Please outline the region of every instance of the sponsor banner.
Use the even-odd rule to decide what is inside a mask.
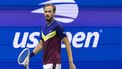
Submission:
[[[97,11],[91,10],[92,11],[88,10],[90,11],[86,10],[81,10],[78,15],[76,19],[73,20],[75,21],[68,23],[64,23],[62,22],[64,26],[109,26],[113,27],[111,26],[121,27],[122,25],[122,18],[121,20],[122,12],[120,11],[101,11],[95,10]],[[43,14],[39,13],[38,14],[36,13],[32,13],[28,11],[10,11],[12,12],[6,11],[0,11],[0,16],[1,14],[0,21],[0,26],[23,26],[21,27],[26,26],[24,27],[28,26],[31,27],[36,26],[40,26],[45,23],[45,19]],[[64,21],[68,21],[66,20],[64,19]]]
[[[96,60],[94,61],[101,60],[107,60],[105,61],[112,60],[122,60],[121,50],[122,46],[121,40],[122,41],[121,37],[122,38],[121,34],[122,34],[120,31],[122,31],[122,28],[114,27],[115,28],[111,27],[65,27],[65,33],[66,33],[68,37],[73,51],[74,61],[89,61]],[[40,27],[1,27],[0,30],[0,45],[1,51],[0,49],[1,54],[0,61],[7,62],[12,61],[16,61],[18,55],[21,50],[27,47],[31,49],[32,50],[38,43],[41,36],[40,35]],[[68,61],[64,44],[62,44],[62,56],[63,61]],[[36,59],[33,61],[40,61],[40,55],[37,55]]]
[[[122,31],[122,22],[122,18],[121,20],[122,14],[121,9],[122,3],[121,5],[122,2],[117,0],[116,1],[104,0],[91,0],[84,0],[86,1],[80,0],[51,0],[47,1],[43,0],[31,1],[33,0],[20,0],[22,1],[16,0],[5,0],[0,2],[0,16],[1,14],[0,21],[0,53],[0,69],[7,69],[11,67],[11,69],[24,69],[24,67],[17,64],[17,58],[19,54],[24,48],[28,47],[31,51],[35,48],[38,43],[41,36],[40,37],[41,25],[45,23],[45,19],[43,13],[43,8],[42,8],[44,4],[51,3],[55,4],[57,7],[57,11],[55,17],[56,20],[61,22],[64,26],[65,32],[67,36],[69,39],[72,49],[74,61],[77,67],[77,69],[106,69],[122,69],[122,54],[121,56],[122,48]],[[30,68],[35,69],[42,69],[42,52],[35,57],[31,59]],[[68,60],[65,46],[62,42],[61,48],[62,46],[62,68],[64,69],[68,69]],[[114,8],[111,7],[114,6]]]
[[[49,1],[43,1],[38,3],[34,8],[34,5],[31,9],[31,7],[20,7],[20,9],[14,8],[12,9],[8,8],[8,10],[0,9],[3,11],[0,11],[0,16],[1,14],[0,21],[0,26],[19,26],[23,27],[23,26],[25,27],[30,26],[28,27],[36,26],[40,26],[45,23],[45,18],[43,14],[43,5],[46,4],[51,3],[55,4],[57,8],[56,12],[55,17],[56,20],[62,22],[64,26],[116,26],[118,27],[122,26],[122,18],[121,20],[122,15],[121,8],[120,9],[118,8],[109,8],[109,10],[105,8],[100,8],[102,9],[96,8],[97,9],[93,8],[89,8],[91,7],[85,9],[79,5],[79,1],[78,4],[76,1],[72,0],[62,0],[64,1],[56,0],[51,0]],[[71,7],[73,8],[68,8]]]
[[[86,69],[92,68],[97,69],[113,69],[111,68],[117,69],[115,68],[120,69],[122,68],[121,63],[122,65],[122,54],[121,56],[122,48],[122,42],[121,44],[122,38],[122,33],[119,31],[122,31],[122,28],[120,27],[64,27],[66,33],[69,39],[72,49],[73,56],[74,60],[75,65],[76,63],[77,69],[83,68]],[[0,57],[0,65],[1,69],[9,69],[7,68],[16,69],[24,69],[24,67],[20,65],[18,65],[17,60],[17,58],[19,54],[24,48],[29,47],[31,51],[33,50],[39,41],[40,37],[40,31],[41,31],[40,27],[0,27]],[[44,52],[40,52],[40,53],[31,59],[30,64],[30,68],[33,69],[42,69],[42,53]],[[62,69],[69,69],[69,65],[66,50],[64,44],[62,44]]]

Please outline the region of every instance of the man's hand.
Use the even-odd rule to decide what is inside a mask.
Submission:
[[[29,64],[29,58],[26,58],[23,65],[27,68]]]
[[[72,62],[68,63],[70,64],[70,69],[76,69],[76,67],[74,63]]]

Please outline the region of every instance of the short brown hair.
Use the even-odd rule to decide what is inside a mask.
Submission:
[[[56,6],[52,4],[45,4],[43,9],[45,9],[45,7],[50,6],[54,7],[53,8],[54,14],[56,10]]]

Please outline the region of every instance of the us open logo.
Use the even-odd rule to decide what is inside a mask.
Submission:
[[[78,6],[74,0],[49,0],[51,1],[47,1],[39,4],[39,5],[50,4],[50,3],[53,4],[57,7],[56,10],[55,16],[55,20],[59,21],[63,23],[70,23],[74,21],[77,17],[79,12]],[[39,8],[35,10],[32,11],[32,13],[45,13],[43,11],[43,7]]]

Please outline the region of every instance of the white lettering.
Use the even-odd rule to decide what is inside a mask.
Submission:
[[[72,43],[75,48],[79,48],[83,47],[83,41],[85,40],[85,36],[86,37],[84,32],[79,32],[75,34],[72,40],[73,40]]]
[[[88,48],[90,44],[91,38],[94,37],[93,43],[92,46],[93,48],[97,47],[97,46],[99,39],[99,33],[97,32],[92,32],[94,33],[88,32],[87,36],[84,47]]]
[[[13,43],[13,47],[16,48],[22,47],[20,48],[25,48],[26,42],[27,42],[28,34],[30,33],[26,32],[24,34],[21,42],[19,43],[20,32],[16,32],[15,35]]]
[[[87,32],[87,34],[86,34],[83,32],[78,32],[75,34],[74,35],[70,32],[65,32],[69,40],[70,44],[73,44],[70,46],[72,46],[76,48],[84,48],[82,47],[87,48],[91,47],[96,48],[97,47],[100,35],[99,32]],[[37,40],[36,36],[39,37],[40,36],[40,32],[32,32],[30,35],[29,32],[24,32],[23,37],[22,34],[20,32],[16,32],[15,35],[13,42],[13,47],[16,48],[26,48],[24,47],[32,48],[36,47],[36,46],[38,43],[38,38]],[[66,47],[65,44],[62,43],[61,47],[64,48]],[[29,42],[26,41],[31,41],[31,43]],[[27,46],[26,44],[27,42]]]
[[[36,47],[37,43],[38,45],[38,41],[35,37],[35,36],[39,36],[41,34],[38,32],[33,32],[31,35],[30,33],[29,40],[33,42],[33,44],[27,43],[27,47],[29,48],[33,48]]]

